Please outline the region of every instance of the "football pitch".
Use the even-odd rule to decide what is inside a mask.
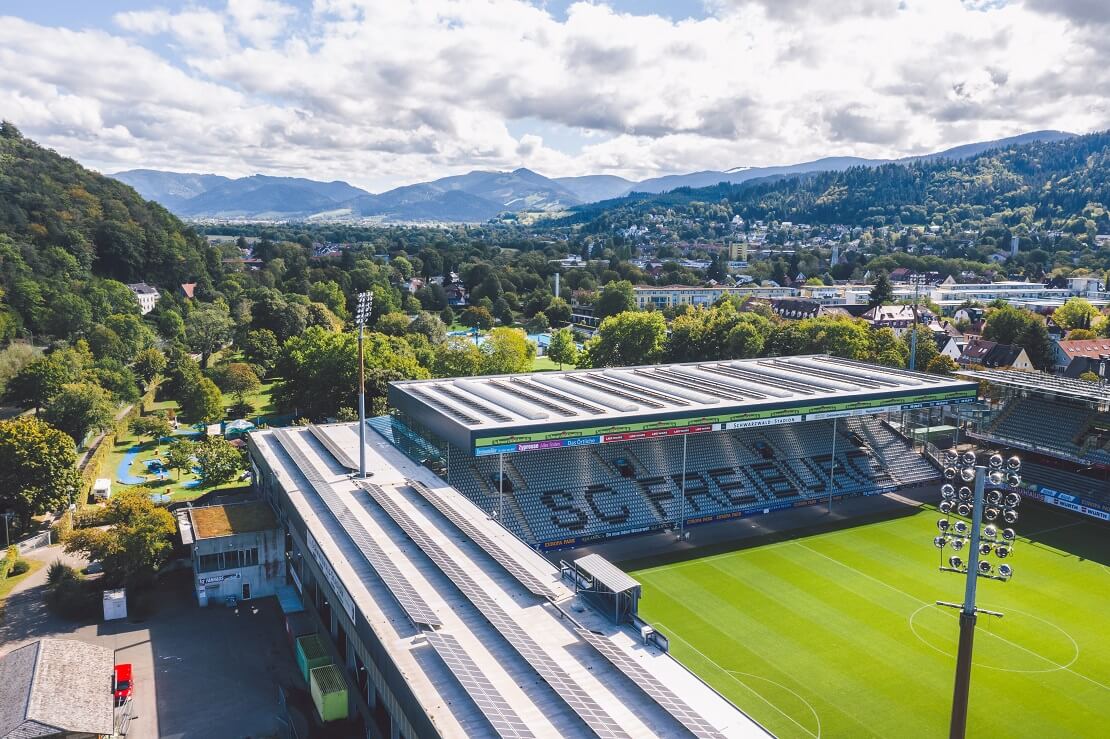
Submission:
[[[962,602],[964,576],[940,572],[941,552],[932,546],[938,512],[927,508],[902,516],[825,531],[630,572],[644,586],[640,614],[670,638],[672,655],[779,737],[934,737],[947,735],[959,618],[954,610],[935,605],[935,600]],[[1015,573],[1011,582],[979,581],[978,606],[1005,613],[1001,619],[980,615],[976,635],[967,736],[1078,737],[1105,736],[1110,718],[1110,525],[1027,504],[1017,525],[1020,540],[1010,561]]]

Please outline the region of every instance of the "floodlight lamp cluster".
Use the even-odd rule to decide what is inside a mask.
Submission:
[[[949,450],[943,456],[945,482],[942,486],[939,510],[944,516],[937,521],[938,534],[932,541],[939,551],[949,547],[952,552],[942,570],[966,574],[971,563],[957,553],[972,545],[973,538],[978,541],[978,558],[992,556],[1003,561],[1012,556],[1017,533],[1011,526],[1017,522],[1021,496],[1015,489],[1021,482],[1021,460],[1016,456],[1005,459],[995,452],[987,458],[981,529],[977,538],[972,531],[975,503],[972,485],[976,478],[979,458],[976,452]],[[975,569],[979,576],[999,580],[1010,580],[1014,568],[1008,563],[979,559]]]
[[[373,296],[372,290],[364,292],[360,292],[357,297],[357,304],[355,316],[355,326],[365,326],[369,319],[372,310]]]

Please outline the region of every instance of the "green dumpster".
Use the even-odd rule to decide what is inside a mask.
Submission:
[[[310,675],[310,689],[313,701],[322,720],[326,722],[348,718],[348,693],[347,686],[340,668],[332,663],[324,666],[312,669]]]
[[[303,678],[308,682],[311,670],[331,663],[331,661],[323,642],[317,633],[299,637],[296,641],[296,659]]]

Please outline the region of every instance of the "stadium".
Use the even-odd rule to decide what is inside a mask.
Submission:
[[[984,584],[980,599],[1007,616],[980,622],[969,731],[997,730],[999,714],[1023,717],[1005,731],[1022,736],[1091,735],[1110,708],[1110,651],[1103,624],[1110,584],[1105,507],[1105,392],[1025,373],[967,373],[955,378],[892,369],[822,355],[391,383],[391,414],[367,422],[367,478],[360,480],[358,423],[254,431],[247,442],[256,484],[277,510],[285,532],[288,576],[330,636],[368,736],[786,736],[937,735],[947,726],[956,638],[956,617],[935,601],[958,599],[963,581],[939,571],[933,538],[941,472],[936,444],[1017,449],[1029,460],[1026,493],[1049,506],[1025,505],[1014,582]],[[1045,424],[1046,409],[1063,419]]]

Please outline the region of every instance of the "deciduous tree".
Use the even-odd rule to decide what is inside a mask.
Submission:
[[[0,508],[15,511],[20,529],[27,528],[32,516],[58,510],[74,499],[79,483],[79,476],[75,469],[76,455],[75,446],[70,436],[35,417],[25,416],[6,421],[0,421]]]

